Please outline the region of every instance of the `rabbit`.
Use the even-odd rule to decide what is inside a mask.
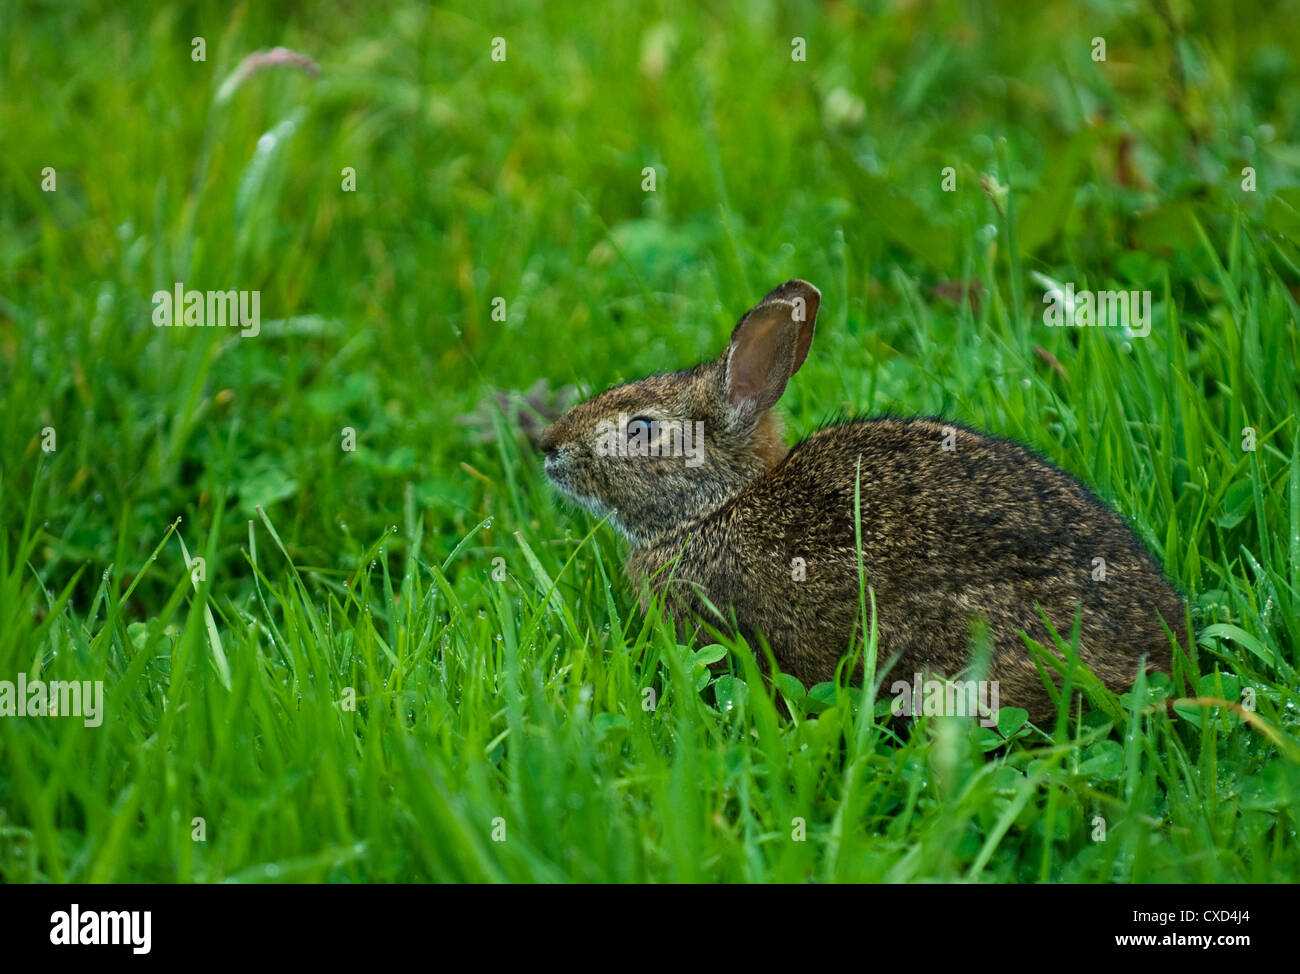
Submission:
[[[802,279],[775,288],[739,320],[720,359],[620,385],[573,407],[546,429],[541,439],[545,474],[561,494],[609,521],[631,542],[625,572],[641,590],[643,608],[659,593],[676,619],[739,632],[757,651],[765,638],[778,666],[806,686],[834,679],[838,664],[862,635],[854,476],[860,469],[861,560],[867,586],[874,590],[880,666],[893,660],[893,676],[954,677],[971,662],[972,624],[985,619],[992,648],[987,678],[998,690],[999,705],[1024,708],[1036,723],[1057,713],[1021,632],[1049,649],[1055,646],[1039,610],[1067,642],[1081,606],[1079,657],[1110,689],[1129,689],[1140,667],[1170,673],[1171,636],[1187,645],[1186,605],[1123,519],[1079,481],[1021,444],[938,418],[875,417],[834,420],[789,449],[774,406],[810,351],[821,294]]]

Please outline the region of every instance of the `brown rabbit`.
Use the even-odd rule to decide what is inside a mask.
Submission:
[[[914,673],[952,677],[970,662],[972,622],[986,619],[994,649],[988,679],[997,683],[1001,705],[1023,706],[1039,722],[1055,712],[1021,632],[1049,648],[1054,645],[1038,611],[1068,640],[1077,606],[1081,606],[1080,659],[1113,691],[1129,688],[1144,658],[1154,668],[1168,673],[1172,654],[1165,626],[1186,646],[1185,605],[1123,520],[1073,477],[1017,443],[934,418],[879,418],[839,422],[820,429],[790,450],[773,407],[809,353],[820,298],[817,288],[795,279],[773,290],[740,320],[721,359],[621,385],[573,408],[544,432],[545,473],[564,494],[612,522],[634,545],[626,563],[629,576],[664,593],[675,617],[729,628],[731,615],[756,651],[765,637],[780,667],[807,685],[829,680],[861,631],[854,481],[859,467],[862,564],[876,599],[879,661],[897,660],[891,675],[911,681]]]

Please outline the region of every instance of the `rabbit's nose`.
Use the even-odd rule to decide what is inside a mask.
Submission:
[[[543,466],[544,472],[548,477],[553,478],[562,475],[564,455],[556,448],[546,454]]]
[[[551,424],[544,432],[541,438],[539,446],[541,450],[547,456],[548,462],[559,448],[559,433],[558,424]]]

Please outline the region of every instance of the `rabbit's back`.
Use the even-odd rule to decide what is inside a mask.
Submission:
[[[940,420],[882,418],[843,423],[821,429],[795,447],[781,464],[717,511],[669,532],[630,556],[629,570],[663,584],[672,571],[671,605],[709,618],[704,598],[725,612],[733,609],[741,631],[752,640],[763,634],[782,668],[808,683],[830,679],[856,634],[860,618],[854,475],[860,472],[862,563],[867,583],[875,592],[881,661],[900,656],[893,674],[909,680],[914,672],[954,674],[968,663],[972,622],[982,616],[990,625],[995,651],[992,678],[999,681],[1002,704],[1022,706],[1041,718],[1051,707],[1018,630],[1051,647],[1037,604],[1057,631],[1068,639],[1077,605],[1082,609],[1080,656],[1107,684],[1119,690],[1130,685],[1143,654],[1157,668],[1168,671],[1171,651],[1159,616],[1185,641],[1182,602],[1122,518],[1075,479],[1021,445]]]

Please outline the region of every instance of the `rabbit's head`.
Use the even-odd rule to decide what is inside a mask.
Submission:
[[[802,280],[792,280],[774,289],[740,319],[721,358],[686,370],[653,376],[615,387],[573,408],[547,429],[541,441],[547,476],[569,498],[609,520],[637,545],[720,507],[786,457],[781,421],[771,409],[808,354],[820,300],[819,290]]]

